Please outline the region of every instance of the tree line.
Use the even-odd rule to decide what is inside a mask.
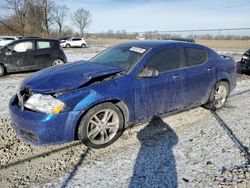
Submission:
[[[136,32],[127,32],[123,29],[124,30],[116,30],[118,31],[108,30],[107,32],[103,32],[90,34],[87,35],[96,38],[104,38],[123,39],[130,39],[128,40],[134,39],[138,39],[138,37],[144,38],[150,40],[155,40],[155,39],[159,40],[179,38],[199,39],[214,40],[250,40],[250,35],[236,35],[222,34],[218,35],[204,34],[199,34],[201,35],[195,34],[191,34],[187,35],[186,33],[182,34],[178,33],[164,33],[156,31]]]
[[[56,1],[50,0],[4,0],[0,3],[2,4],[1,8],[4,9],[5,15],[0,15],[0,35],[12,35],[31,36],[52,37],[69,36],[73,35],[76,28],[80,32],[77,34],[83,36],[84,32],[91,22],[91,12],[83,8],[80,8],[73,12],[72,13],[66,5],[56,3]],[[74,28],[66,25],[66,20],[71,21]]]

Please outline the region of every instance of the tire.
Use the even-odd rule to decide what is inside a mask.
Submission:
[[[81,48],[86,48],[86,44],[83,43],[81,46]]]
[[[54,59],[51,64],[51,66],[55,66],[64,64],[64,61],[61,59]]]
[[[215,87],[212,91],[208,101],[203,107],[210,110],[215,111],[222,108],[225,104],[230,92],[229,89],[229,83],[225,81],[221,81],[217,83]]]
[[[123,115],[121,111],[118,107],[111,103],[107,102],[108,103],[103,103],[93,107],[83,116],[79,124],[78,130],[77,134],[79,139],[80,140],[88,147],[92,148],[97,149],[103,148],[108,146],[114,142],[122,135],[124,128],[124,122]]]
[[[66,48],[70,48],[71,47],[70,44],[66,44],[65,46]]]
[[[1,64],[0,67],[0,77],[4,75],[5,74],[5,70],[3,66]]]

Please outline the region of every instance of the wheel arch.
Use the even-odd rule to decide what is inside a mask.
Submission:
[[[113,104],[117,106],[120,109],[123,116],[124,122],[124,128],[127,128],[128,124],[129,116],[129,111],[127,106],[123,101],[116,99],[109,99],[111,100],[106,100],[100,101],[94,104],[93,104],[90,106],[80,114],[76,122],[75,128],[74,131],[74,139],[76,140],[78,139],[78,135],[77,133],[80,122],[82,118],[89,110],[98,105],[104,103],[108,103],[108,102]]]
[[[0,63],[0,64],[3,68],[4,70],[4,74],[8,73],[7,68],[4,63]]]
[[[231,91],[231,87],[230,76],[226,73],[223,73],[219,74],[215,84],[214,86],[214,88],[217,83],[222,81],[227,82],[229,87],[229,91]]]

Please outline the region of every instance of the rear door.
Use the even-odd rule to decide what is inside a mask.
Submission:
[[[35,57],[35,52],[34,43],[31,39],[30,41],[20,41],[9,45],[8,49],[6,49],[5,55],[5,59],[8,63],[8,70],[11,71],[25,71],[38,69],[36,68]]]
[[[53,50],[53,45],[54,41],[44,40],[37,40],[36,43],[36,63],[38,68],[41,69],[46,67],[51,66],[51,63],[53,59],[53,56],[52,56],[54,49]]]
[[[186,55],[187,67],[185,70],[185,80],[184,84],[185,100],[185,106],[187,107],[200,105],[205,103],[207,100],[210,94],[214,84],[215,76],[215,67],[212,61],[209,61],[208,55],[205,49],[194,47],[187,47],[189,48],[185,48]]]

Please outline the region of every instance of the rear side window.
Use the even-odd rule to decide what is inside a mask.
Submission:
[[[51,43],[48,41],[37,41],[37,49],[42,49],[51,48]]]
[[[187,62],[188,66],[194,66],[202,64],[206,62],[207,60],[207,54],[205,50],[196,48],[185,48],[186,52]]]
[[[182,49],[177,48],[174,48],[170,49],[166,49],[162,50],[151,57],[146,66],[153,68],[159,71],[160,73],[181,68],[185,66],[184,58],[184,54]]]

